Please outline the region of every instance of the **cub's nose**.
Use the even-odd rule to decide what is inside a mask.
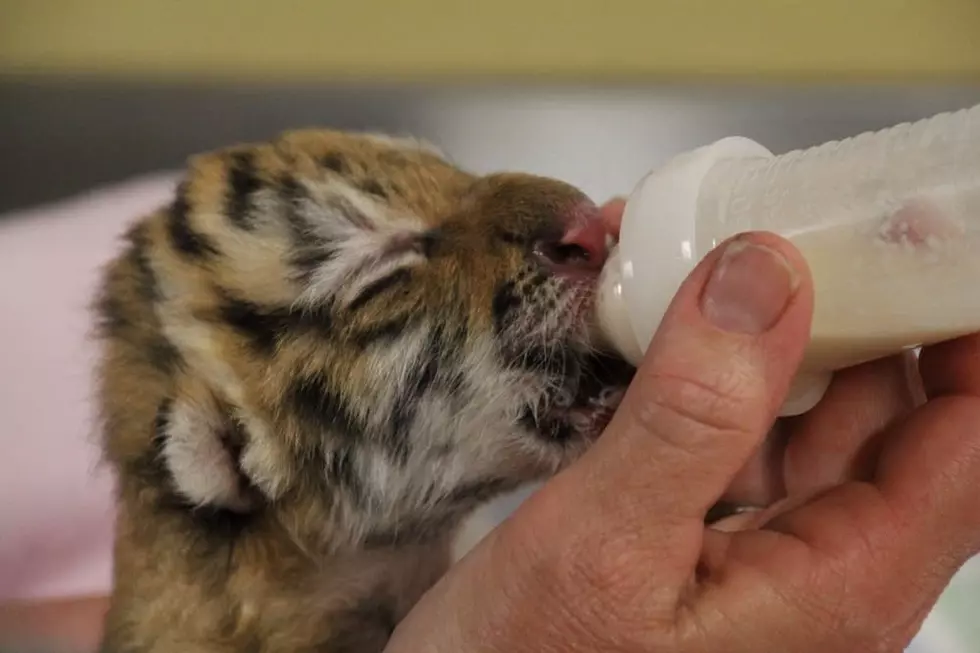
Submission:
[[[539,257],[558,274],[567,274],[572,276],[597,275],[601,270],[608,256],[608,231],[597,208],[590,204],[571,211],[563,230],[555,237],[542,239],[536,243],[535,250]]]

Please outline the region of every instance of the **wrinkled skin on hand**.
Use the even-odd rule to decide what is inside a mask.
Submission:
[[[616,416],[592,450],[539,491],[444,578],[398,628],[387,650],[392,653],[476,650],[501,653],[566,651],[749,652],[902,651],[959,567],[980,550],[980,346],[978,335],[926,348],[918,361],[911,353],[839,372],[823,401],[808,414],[771,425],[805,347],[814,298],[807,265],[791,244],[770,234],[748,234],[722,245],[702,262],[680,290]],[[721,498],[758,507],[706,528],[704,514]],[[605,206],[611,232],[617,231],[622,201]]]

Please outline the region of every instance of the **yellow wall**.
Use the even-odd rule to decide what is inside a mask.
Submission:
[[[75,73],[133,76],[324,79],[360,77],[425,78],[491,76],[520,76],[599,80],[617,78],[740,78],[810,81],[956,79],[980,80],[980,0],[188,0],[0,0],[0,74]]]

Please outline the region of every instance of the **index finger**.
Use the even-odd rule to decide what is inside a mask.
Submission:
[[[980,334],[949,341],[923,349],[920,359],[920,373],[924,388],[930,399],[929,403],[915,412],[895,443],[884,451],[879,464],[877,483],[899,510],[908,512],[909,518],[918,523],[923,535],[932,539],[933,555],[945,554],[959,563],[980,550],[980,412]]]
[[[901,426],[895,428],[883,447],[870,483],[849,483],[833,489],[806,505],[769,521],[764,528],[791,533],[834,560],[849,560],[855,583],[890,589],[881,599],[883,606],[904,603],[911,609],[925,594],[939,594],[963,563],[980,551],[980,423],[980,335],[949,342],[922,351],[922,382],[933,399],[915,411]],[[895,590],[904,583],[914,585],[911,594]],[[863,596],[866,603],[877,603],[876,597]]]

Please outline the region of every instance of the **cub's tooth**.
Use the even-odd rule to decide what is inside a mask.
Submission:
[[[601,391],[596,400],[600,405],[608,407],[619,403],[625,394],[625,390],[621,388],[613,388],[605,388]]]
[[[571,406],[574,400],[574,395],[570,390],[564,389],[555,396],[554,401],[554,405],[559,408],[567,408]]]
[[[580,413],[574,413],[569,416],[569,422],[574,429],[578,431],[586,431],[591,427],[593,420],[591,415]]]

